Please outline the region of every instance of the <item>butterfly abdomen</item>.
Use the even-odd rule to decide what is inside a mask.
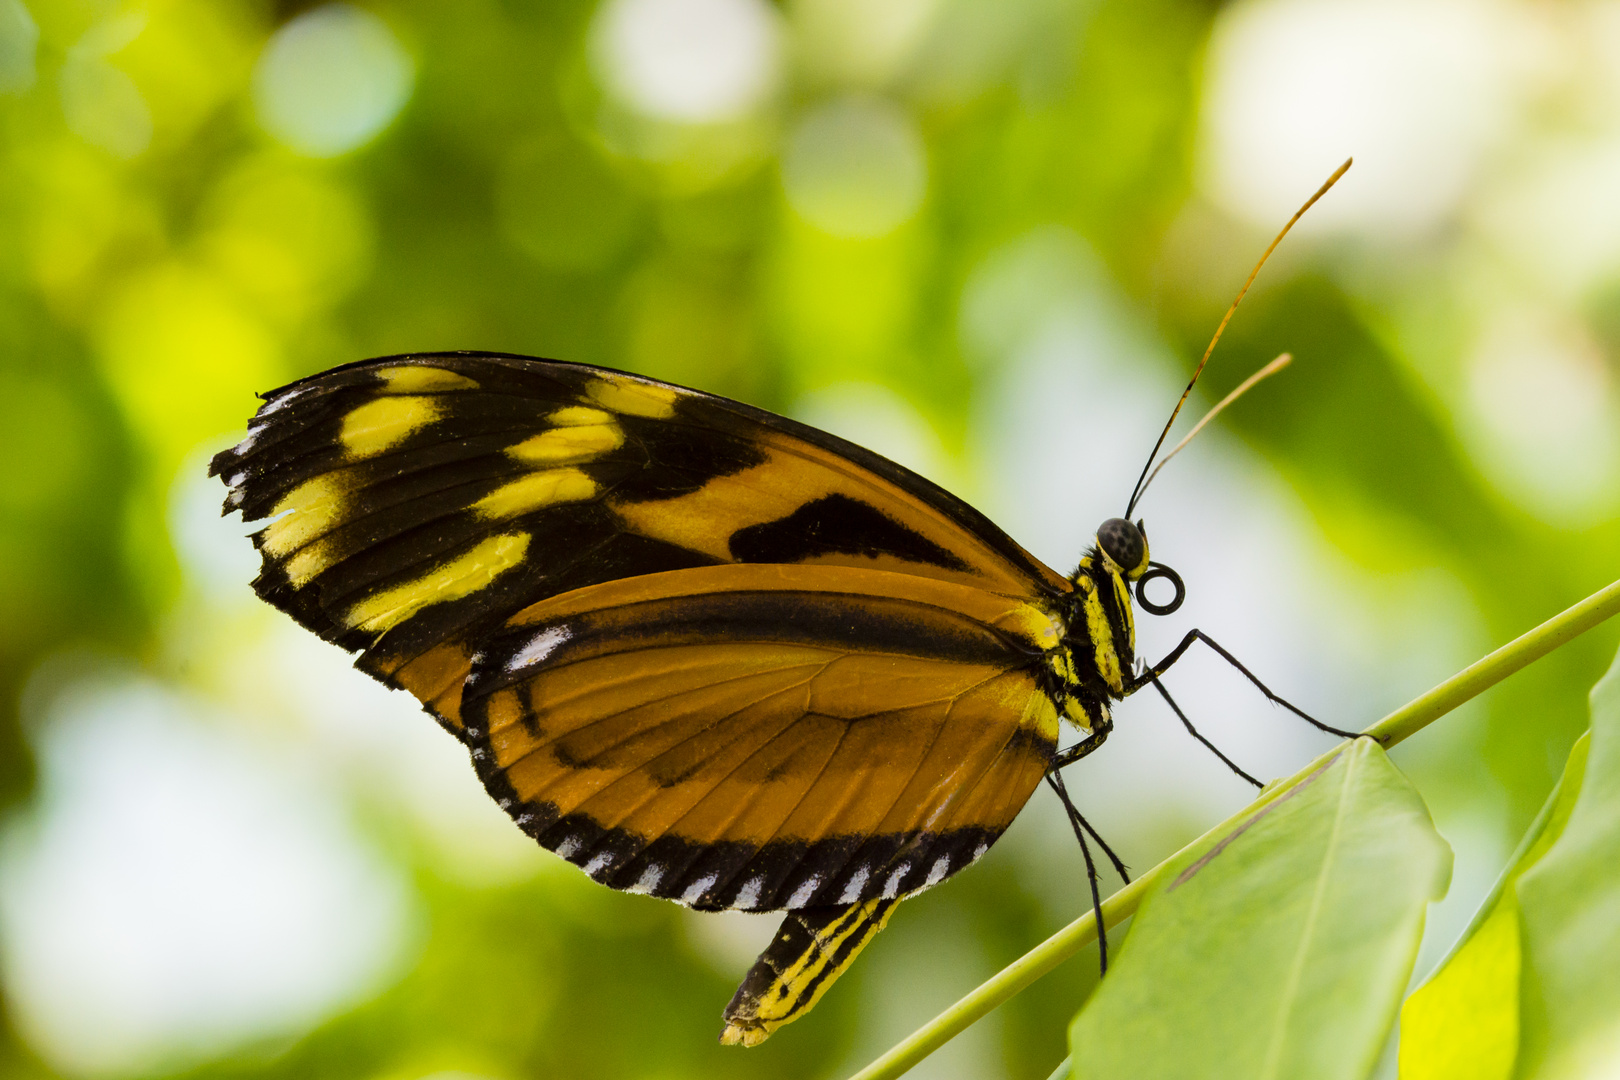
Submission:
[[[795,911],[785,918],[772,942],[750,970],[723,1013],[726,1024],[720,1040],[723,1044],[753,1046],[763,1041],[776,1028],[805,1014],[888,920],[897,900],[877,900],[855,905]]]

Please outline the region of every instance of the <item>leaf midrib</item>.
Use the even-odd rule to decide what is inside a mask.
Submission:
[[[1311,950],[1330,872],[1335,862],[1347,806],[1350,782],[1361,755],[1350,755],[1341,787],[1341,794],[1304,927],[1285,984],[1279,1012],[1260,1076],[1266,1080],[1274,1080],[1281,1057],[1288,1021],[1305,969],[1307,956]]]

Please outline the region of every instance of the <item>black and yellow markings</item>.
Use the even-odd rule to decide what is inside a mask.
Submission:
[[[604,374],[591,379],[585,385],[585,395],[589,400],[616,414],[659,420],[670,418],[674,413],[678,394],[675,388],[628,376]]]
[[[1095,560],[1088,556],[1075,576],[1075,589],[1081,600],[1081,608],[1093,666],[1108,689],[1117,695],[1123,691],[1124,681],[1120,650],[1124,634],[1115,632],[1119,620],[1110,609],[1116,607],[1117,602],[1113,595],[1104,595],[1101,590],[1106,588],[1113,592],[1112,582],[1100,586],[1092,575]],[[1105,579],[1118,577],[1117,573],[1104,572]]]
[[[772,1031],[808,1012],[840,973],[850,965],[875,934],[885,926],[898,901],[881,899],[839,908],[819,908],[793,913],[785,919],[775,938],[746,976],[724,1013],[726,1024],[720,1040],[725,1045],[758,1046]]]
[[[391,629],[430,605],[460,599],[488,585],[497,577],[521,563],[530,539],[526,533],[491,536],[458,557],[438,566],[420,578],[373,593],[347,610],[343,620],[351,627],[378,634]]]
[[[325,638],[361,653],[356,665],[389,685],[407,689],[468,746],[485,787],[527,833],[604,884],[705,909],[790,910],[780,944],[764,955],[727,1012],[727,1039],[750,1045],[809,1009],[904,897],[937,884],[982,857],[1023,805],[1050,763],[1062,718],[1095,732],[1132,659],[1129,596],[1108,558],[1094,552],[1072,580],[1056,574],[955,496],[858,446],[746,405],[601,369],[516,357],[450,353],[351,364],[270,393],[242,442],[212,462],[246,520],[263,520],[258,594]]]

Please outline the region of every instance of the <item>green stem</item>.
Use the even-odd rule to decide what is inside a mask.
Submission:
[[[1620,580],[1603,589],[1485,657],[1363,731],[1389,748],[1517,671],[1620,612]],[[1095,915],[1089,911],[1008,966],[856,1074],[850,1080],[890,1080],[901,1075],[980,1018],[1062,963],[1096,938]],[[1164,867],[1188,851],[1211,842],[1305,778],[1340,749],[1336,746],[1284,781],[1270,784],[1255,801],[1111,896],[1101,907],[1105,926],[1114,927],[1134,913]]]

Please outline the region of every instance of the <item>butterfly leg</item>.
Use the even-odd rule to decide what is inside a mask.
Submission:
[[[771,943],[752,966],[723,1014],[726,1026],[720,1037],[721,1044],[753,1046],[763,1042],[776,1028],[799,1018],[810,1009],[889,919],[899,899],[878,899],[855,904],[806,908],[788,912]]]
[[[1214,754],[1236,774],[1258,788],[1263,788],[1263,783],[1242,769],[1196,729],[1168,692],[1159,679],[1155,678],[1151,682],[1190,734]]]
[[[1049,767],[1053,770],[1063,769],[1089,754],[1102,745],[1112,730],[1113,724],[1111,718],[1105,716],[1095,722],[1092,732],[1085,738],[1066,749],[1055,754]]]
[[[1229,652],[1201,630],[1192,629],[1165,658],[1132,679],[1125,687],[1124,696],[1128,696],[1149,683],[1156,683],[1161,675],[1180,659],[1195,642],[1202,641],[1246,677],[1268,700],[1285,708],[1318,729],[1343,738],[1357,738],[1359,733],[1339,729],[1320,722],[1273,692]]]
[[[1055,768],[1044,776],[1064,806],[1084,857],[1099,947],[1100,974],[1106,974],[1108,961],[1106,929],[1101,908],[1099,876],[1086,839],[1087,832],[1095,839],[1113,863],[1116,870],[1127,884],[1130,879],[1122,862],[1096,831],[1077,810],[1067,792],[1061,774]]]

